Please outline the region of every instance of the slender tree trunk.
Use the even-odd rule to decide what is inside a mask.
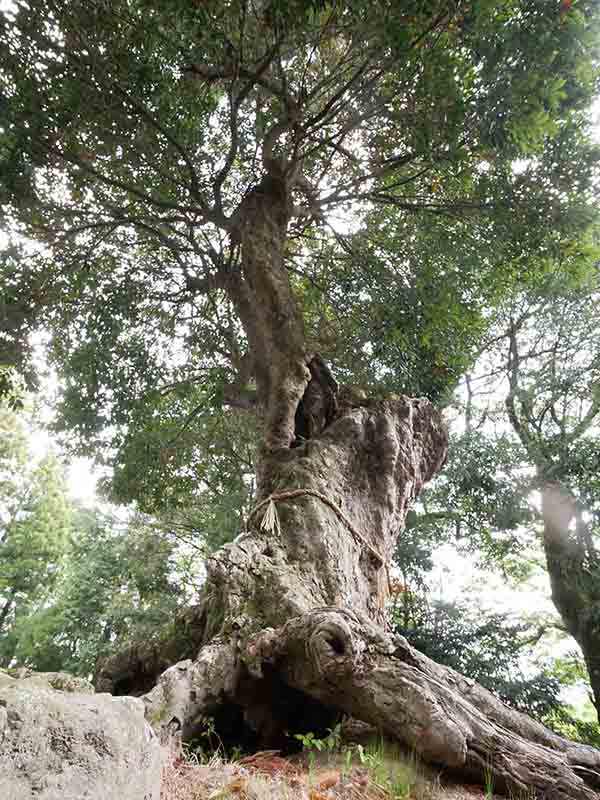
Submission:
[[[12,588],[9,593],[7,599],[4,604],[0,613],[0,632],[2,631],[5,621],[12,609],[14,605],[14,600],[16,593],[16,589]]]
[[[253,362],[259,396],[266,411],[266,430],[265,443],[267,450],[290,446],[295,437],[294,414],[311,378],[307,363],[302,315],[293,295],[284,260],[284,252],[289,214],[290,199],[285,179],[269,174],[245,197],[236,213],[231,238],[240,245],[242,256],[242,273],[229,276],[228,290],[244,328]]]
[[[552,599],[568,631],[578,643],[582,651],[590,679],[596,711],[600,721],[600,565],[592,543],[583,528],[585,524],[578,510],[576,498],[558,484],[545,484],[542,493],[543,541],[552,593]]]
[[[587,635],[582,636],[581,647],[584,655],[584,659],[589,676],[592,693],[592,700],[600,723],[600,624],[596,618],[589,623]],[[587,613],[590,618],[597,610],[597,606],[596,609],[589,609]]]

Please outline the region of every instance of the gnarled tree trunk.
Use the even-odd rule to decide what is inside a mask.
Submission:
[[[195,619],[201,620],[199,653],[168,668],[145,696],[149,719],[164,730],[181,729],[184,737],[192,737],[205,717],[213,717],[223,737],[258,746],[284,746],[287,732],[324,731],[342,711],[374,725],[385,735],[401,740],[423,758],[483,783],[490,774],[497,790],[535,792],[537,797],[583,800],[597,799],[600,786],[600,752],[565,740],[501,703],[492,694],[448,668],[436,664],[385,629],[384,607],[388,580],[387,568],[396,536],[400,533],[408,507],[422,486],[445,461],[446,437],[440,418],[427,401],[399,398],[340,410],[338,418],[319,436],[296,447],[274,450],[263,459],[258,503],[247,530],[209,559],[204,607]]]
[[[205,717],[213,717],[223,739],[258,746],[286,746],[288,733],[326,730],[343,711],[376,726],[383,733],[401,740],[424,758],[483,782],[490,771],[496,787],[511,790],[534,789],[540,796],[565,800],[593,800],[600,785],[600,752],[564,740],[503,705],[487,691],[414,651],[403,638],[387,633],[385,612],[391,555],[412,500],[446,460],[447,438],[440,416],[428,401],[396,397],[381,401],[344,402],[320,356],[305,352],[303,323],[283,259],[290,204],[290,177],[273,167],[241,203],[231,221],[232,241],[241,247],[241,271],[227,275],[224,284],[244,326],[260,401],[266,412],[265,443],[258,468],[258,496],[246,530],[208,560],[203,602],[179,624],[179,635],[162,648],[136,648],[104,665],[96,680],[98,688],[142,692],[158,677],[157,685],[144,695],[149,719],[166,732],[180,728],[185,738],[193,737]],[[178,657],[186,658],[158,674]]]
[[[245,330],[260,401],[266,411],[266,428],[265,445],[267,449],[290,446],[294,438],[294,419],[296,409],[311,378],[306,361],[303,317],[293,294],[284,260],[284,252],[290,205],[289,187],[284,175],[276,173],[267,173],[260,183],[245,196],[232,219],[232,240],[241,247],[241,270],[227,276],[227,289]]]

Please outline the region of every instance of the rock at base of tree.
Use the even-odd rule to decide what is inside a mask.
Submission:
[[[139,700],[127,697],[115,698],[105,694],[91,694],[87,682],[57,673],[45,674],[30,673],[22,679],[14,678],[6,672],[0,672],[0,797],[12,800],[92,800],[160,800],[161,751],[157,738],[144,718],[144,704]]]

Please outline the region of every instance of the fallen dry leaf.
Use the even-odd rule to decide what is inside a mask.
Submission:
[[[264,774],[273,776],[277,774],[289,775],[293,775],[297,773],[297,768],[287,759],[280,756],[278,750],[261,751],[250,756],[244,758],[237,762],[241,766],[247,769],[252,769]]]
[[[227,787],[227,791],[234,793],[241,793],[245,791],[247,781],[239,776],[231,782]]]
[[[341,776],[340,772],[336,770],[332,770],[332,771],[325,773],[320,774],[317,779],[318,789],[325,790],[330,788],[336,785],[340,780]]]
[[[239,759],[236,763],[243,765],[250,763],[256,759],[275,756],[279,756],[281,751],[279,750],[264,750],[262,751],[258,751],[250,755],[243,758]]]

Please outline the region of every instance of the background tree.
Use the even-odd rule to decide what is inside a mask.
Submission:
[[[54,456],[50,455],[36,463],[28,449],[26,433],[15,413],[2,404],[0,408],[0,659],[5,666],[12,660],[16,643],[12,632],[18,619],[44,600],[46,593],[52,590],[67,543],[71,522],[71,506],[67,497],[62,467]]]
[[[15,641],[14,656],[17,664],[40,670],[63,670],[87,676],[94,672],[98,658],[117,651],[136,638],[154,642],[158,631],[168,626],[184,599],[193,602],[194,594],[186,596],[185,573],[178,564],[174,544],[138,517],[125,522],[89,510],[76,512],[73,529],[74,535],[66,552],[56,582],[46,586],[44,603],[15,621],[10,634]]]
[[[553,601],[567,629],[582,648],[589,674],[597,711],[600,717],[600,564],[595,537],[597,512],[597,470],[600,454],[600,443],[593,433],[600,416],[600,345],[596,321],[598,291],[558,298],[550,303],[542,301],[543,313],[537,315],[535,334],[530,328],[530,310],[525,308],[519,318],[511,317],[507,334],[509,346],[507,369],[509,389],[506,399],[507,416],[536,470],[536,481],[541,494],[542,536]],[[562,303],[557,325],[557,301]],[[536,354],[538,358],[533,362],[528,356]]]
[[[590,683],[583,662],[574,654],[556,656],[556,645],[567,636],[561,621],[553,618],[541,602],[543,594],[539,589],[518,605],[518,589],[527,589],[542,567],[543,552],[523,526],[532,523],[534,514],[523,506],[522,460],[514,457],[521,452],[504,438],[495,439],[471,433],[450,440],[449,468],[421,495],[416,511],[408,513],[407,527],[397,545],[393,561],[400,577],[392,582],[391,620],[395,630],[405,636],[415,648],[482,684],[508,704],[531,715],[556,730],[592,744],[599,742],[597,725],[590,725],[581,708],[567,709],[564,699],[564,690]],[[515,606],[507,612],[497,600],[497,590],[508,594],[508,589],[514,589]],[[466,569],[471,576],[467,584],[453,581],[454,572]]]
[[[420,527],[436,524],[447,531],[450,524],[456,537],[472,541],[511,575],[526,575],[542,553],[552,588],[552,599],[567,631],[574,637],[583,652],[597,708],[598,700],[596,623],[600,577],[597,571],[597,498],[599,346],[596,319],[598,297],[595,279],[576,290],[572,284],[557,286],[554,279],[544,282],[539,289],[515,299],[500,315],[479,376],[473,376],[467,383],[467,431],[456,442],[452,457],[454,466],[426,501],[426,512],[418,517]],[[541,504],[537,509],[533,493],[540,492]],[[434,504],[428,516],[427,504]]]
[[[200,392],[189,392],[189,387],[183,387],[177,400],[169,389],[156,395],[153,402],[148,400],[135,412],[136,420],[121,439],[122,445],[118,457],[113,460],[110,479],[104,481],[104,491],[111,500],[118,503],[136,502],[138,508],[159,518],[161,526],[179,531],[181,536],[194,538],[194,546],[212,550],[234,538],[243,526],[255,492],[254,469],[258,431],[255,420],[239,411],[205,408],[205,399]]]

